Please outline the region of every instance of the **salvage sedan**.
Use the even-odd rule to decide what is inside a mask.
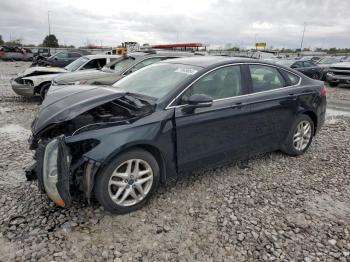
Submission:
[[[324,123],[326,108],[326,90],[322,82],[308,78],[296,71],[282,66],[254,60],[217,57],[194,57],[168,60],[145,67],[119,81],[112,87],[82,86],[65,86],[47,95],[32,126],[31,148],[36,150],[35,156],[37,161],[33,174],[37,176],[40,188],[57,204],[66,208],[72,204],[72,193],[82,191],[88,200],[94,196],[105,209],[114,213],[124,213],[136,210],[143,206],[155,191],[158,185],[178,178],[180,174],[187,173],[197,169],[217,166],[239,159],[245,159],[260,153],[280,150],[291,156],[301,155],[308,149],[314,136]]]

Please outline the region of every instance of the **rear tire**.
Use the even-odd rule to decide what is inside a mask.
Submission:
[[[338,85],[338,83],[334,82],[329,82],[329,85],[332,87],[337,87]]]
[[[141,149],[133,149],[118,156],[107,165],[97,177],[94,189],[95,195],[99,203],[108,211],[112,213],[121,214],[128,213],[142,208],[154,193],[159,184],[160,173],[158,164],[153,155],[146,151]]]
[[[301,155],[306,152],[310,145],[312,141],[314,133],[314,124],[312,120],[308,115],[302,114],[297,117],[290,130],[288,134],[284,143],[281,148],[281,151],[291,156],[296,156]]]
[[[40,89],[40,96],[42,100],[44,100],[49,89],[51,85],[51,83],[45,83],[45,85],[44,83]]]

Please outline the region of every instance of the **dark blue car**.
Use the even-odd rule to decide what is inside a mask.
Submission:
[[[40,188],[58,205],[68,207],[71,203],[71,192],[82,191],[88,200],[94,196],[105,209],[115,213],[123,213],[132,211],[142,207],[155,191],[158,185],[178,178],[180,173],[186,173],[200,168],[217,166],[239,159],[245,159],[260,153],[280,150],[291,156],[301,155],[308,149],[314,136],[324,123],[326,108],[326,90],[322,82],[311,79],[292,69],[278,65],[254,60],[219,57],[193,57],[168,60],[153,64],[134,73],[115,83],[113,87],[89,86],[63,86],[50,93],[44,101],[32,126],[31,148],[36,150],[35,156],[37,163],[33,173],[38,179]]]

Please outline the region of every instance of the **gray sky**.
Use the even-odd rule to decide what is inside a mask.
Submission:
[[[304,47],[350,47],[350,0],[178,0],[174,1],[160,0],[102,0],[98,1],[74,0],[0,0],[0,33],[5,40],[9,40],[11,34],[12,38],[22,38],[24,43],[40,43],[48,33],[47,16],[47,10],[51,12],[51,32],[57,36],[60,44],[72,44],[79,46],[89,43],[115,46],[124,41],[133,41],[152,44],[182,42],[203,42],[215,46],[229,43],[242,47],[249,47],[253,45],[254,41],[267,42],[269,46],[299,48],[304,22],[307,24],[305,36]]]

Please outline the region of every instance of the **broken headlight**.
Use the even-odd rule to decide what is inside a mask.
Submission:
[[[45,190],[48,196],[57,204],[61,206],[64,206],[64,202],[60,195],[59,194],[57,189],[58,175],[58,139],[53,139],[52,141],[48,143],[45,149],[44,157],[43,162],[43,179]]]

